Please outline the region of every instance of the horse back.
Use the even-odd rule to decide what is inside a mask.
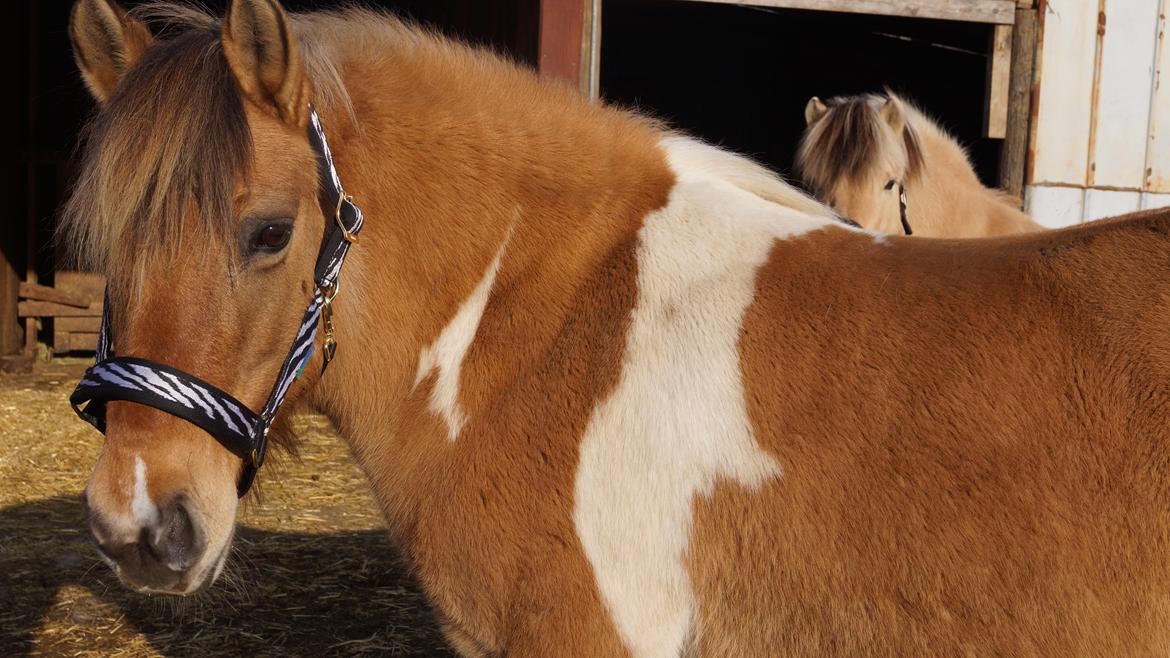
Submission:
[[[940,651],[1054,655],[1090,652],[1116,655],[1164,652],[1170,646],[1168,593],[1165,443],[1168,395],[1166,272],[1170,213],[1164,211],[1085,228],[1030,237],[962,243],[912,240],[869,241],[836,229],[776,244],[757,278],[756,296],[745,317],[740,352],[748,410],[756,440],[784,471],[756,489],[725,483],[697,501],[689,564],[700,612],[697,639],[705,655],[819,654],[918,655]]]

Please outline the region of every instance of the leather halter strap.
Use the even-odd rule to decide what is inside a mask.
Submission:
[[[914,234],[908,221],[907,210],[907,199],[904,184],[900,182],[898,184],[899,199],[898,199],[901,224],[905,235],[909,236]]]
[[[342,187],[318,116],[311,106],[307,138],[316,155],[320,184],[322,207],[326,209],[327,222],[314,273],[316,288],[264,407],[258,414],[231,395],[193,375],[149,359],[113,355],[109,299],[107,294],[95,363],[86,372],[69,399],[76,413],[104,434],[106,430],[106,404],[110,401],[129,401],[155,408],[188,421],[204,430],[245,463],[236,488],[241,498],[248,492],[265,457],[268,433],[290,387],[311,358],[319,324],[325,325],[325,336],[322,372],[332,360],[336,346],[333,331],[331,304],[338,290],[340,270],[365,221],[361,211]]]

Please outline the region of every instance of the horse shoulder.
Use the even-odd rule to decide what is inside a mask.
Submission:
[[[605,604],[622,639],[635,656],[674,656],[682,652],[698,631],[692,627],[696,606],[685,558],[690,543],[694,498],[710,496],[718,481],[730,481],[752,490],[782,475],[782,463],[757,445],[745,401],[738,346],[744,317],[755,296],[757,270],[766,262],[775,240],[792,239],[832,224],[832,220],[785,208],[737,186],[694,159],[691,144],[667,145],[667,156],[678,180],[665,207],[648,214],[639,233],[637,249],[637,301],[631,313],[619,378],[611,393],[594,408],[582,438],[574,492],[574,524]]]

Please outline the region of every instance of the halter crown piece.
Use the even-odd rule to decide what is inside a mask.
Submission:
[[[104,433],[106,428],[106,403],[113,400],[129,401],[155,408],[186,420],[206,431],[245,463],[236,488],[241,498],[248,492],[264,459],[268,433],[291,385],[299,376],[312,355],[319,323],[325,327],[322,373],[333,358],[336,346],[333,330],[332,303],[338,291],[340,271],[350,247],[355,242],[364,222],[362,212],[342,187],[318,116],[311,106],[308,139],[316,155],[321,194],[321,205],[328,215],[314,274],[316,289],[263,409],[257,414],[231,395],[192,375],[151,360],[129,356],[113,356],[109,299],[107,295],[94,365],[88,368],[69,400],[77,414]]]

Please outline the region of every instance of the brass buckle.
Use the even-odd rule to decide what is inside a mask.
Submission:
[[[347,201],[353,204],[353,196],[343,192],[340,193],[335,211],[335,220],[342,233],[343,237],[347,243],[353,244],[357,242],[357,235],[348,230],[341,216],[341,211],[343,203]]]
[[[337,344],[334,331],[332,303],[340,289],[340,281],[336,280],[333,285],[319,288],[323,297],[322,312],[321,317],[324,330],[324,349],[323,358],[326,365],[330,363],[334,356]]]

